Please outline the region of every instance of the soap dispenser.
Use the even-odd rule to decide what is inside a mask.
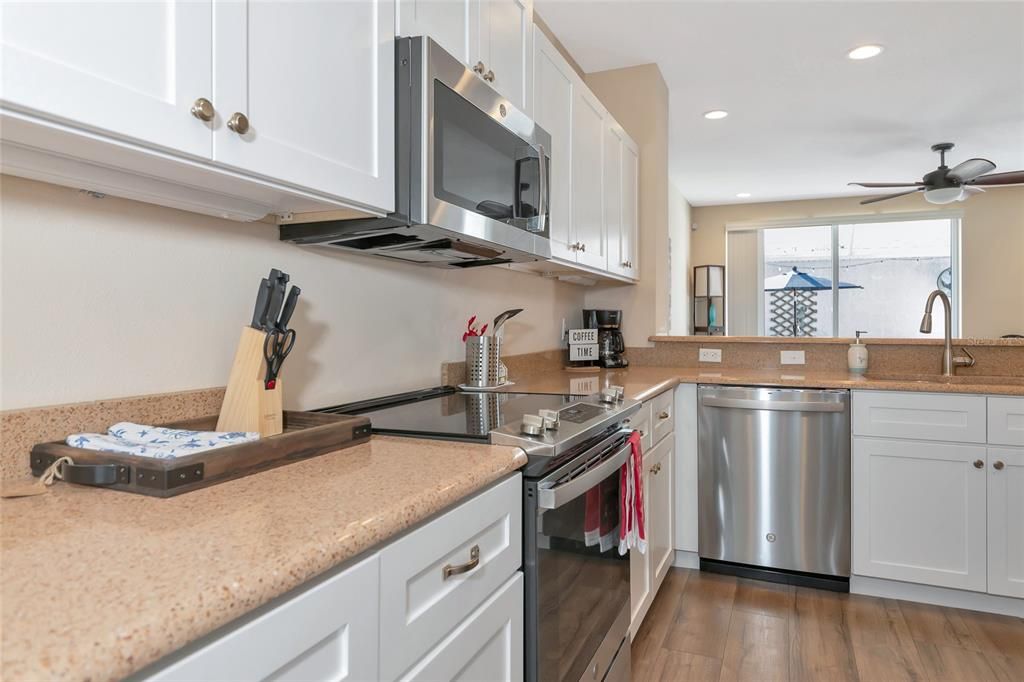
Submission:
[[[856,330],[856,339],[854,344],[850,344],[848,352],[848,368],[851,373],[863,374],[867,371],[868,365],[868,349],[866,345],[861,343],[861,334],[866,334],[866,331]]]

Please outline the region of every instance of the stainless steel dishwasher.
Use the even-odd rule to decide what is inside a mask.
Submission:
[[[851,461],[849,391],[843,390],[794,389],[706,385],[699,386],[698,466],[699,488],[699,553],[702,569],[847,591],[850,571]]]

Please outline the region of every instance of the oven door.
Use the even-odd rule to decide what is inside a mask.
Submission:
[[[629,591],[629,556],[619,554],[620,471],[629,454],[628,430],[624,430],[540,480],[528,481],[525,487],[524,562],[526,581],[526,650],[527,680],[578,682],[586,672],[586,679],[603,679],[628,633]]]
[[[533,254],[540,258],[549,258],[550,135],[457,60],[431,40],[424,38],[423,49],[426,53],[426,67],[422,87],[426,117],[422,140],[427,152],[423,161],[422,222],[447,229],[470,238]]]

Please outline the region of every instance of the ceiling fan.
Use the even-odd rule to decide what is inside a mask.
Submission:
[[[997,168],[995,164],[987,159],[977,158],[969,159],[949,169],[945,163],[945,153],[954,147],[953,143],[946,142],[932,145],[931,150],[940,153],[940,164],[937,169],[924,175],[921,182],[893,183],[847,183],[868,188],[893,188],[912,187],[913,189],[883,196],[862,200],[860,204],[868,204],[923,191],[925,200],[935,204],[944,204],[963,200],[972,194],[985,191],[977,185],[987,186],[1024,184],[1024,171],[1016,171],[986,174]]]

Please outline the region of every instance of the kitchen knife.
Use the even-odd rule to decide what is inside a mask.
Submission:
[[[272,287],[269,279],[263,278],[260,283],[252,320],[251,325],[254,329],[265,330],[266,318]]]
[[[279,331],[283,332],[287,331],[289,323],[297,303],[298,298],[301,293],[301,289],[297,286],[293,285],[290,289],[283,305],[280,317],[276,322],[276,326]]]
[[[276,269],[272,269],[269,278],[272,286],[264,328],[268,331],[276,326],[276,322],[280,315],[282,306],[285,296],[285,291],[289,277],[286,273]]]

